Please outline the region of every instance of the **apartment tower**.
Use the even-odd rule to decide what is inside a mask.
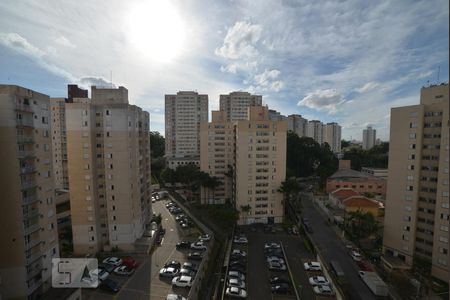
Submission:
[[[286,139],[287,125],[286,121],[270,121],[268,108],[263,106],[252,106],[248,108],[247,120],[239,120],[235,122],[225,122],[228,118],[225,111],[213,112],[213,122],[202,125],[201,142],[201,170],[206,172],[223,180],[223,190],[217,190],[213,195],[215,203],[223,203],[230,199],[240,213],[238,224],[267,223],[282,223],[284,212],[282,201],[283,195],[277,191],[285,179],[286,165]],[[211,203],[210,198],[202,192],[202,203]]]
[[[165,95],[165,147],[167,166],[175,170],[179,165],[194,164],[199,165],[200,159],[200,124],[203,122],[208,122],[208,95],[203,95],[196,92],[188,91],[181,91],[174,95]]]
[[[363,136],[362,145],[362,149],[368,150],[375,146],[376,144],[376,130],[374,129],[370,126],[367,127],[367,128],[363,130]]]
[[[291,131],[295,133],[300,137],[303,137],[308,136],[308,120],[297,114],[291,114],[293,115],[288,115],[287,120],[287,126],[288,131]]]
[[[91,90],[91,98],[73,98],[73,103],[66,103],[66,127],[68,167],[73,238],[75,254],[93,254],[102,250],[108,251],[117,248],[124,250],[134,250],[134,242],[142,236],[151,216],[149,114],[138,107],[128,103],[128,92],[126,88],[98,88],[93,86]]]
[[[334,122],[330,123],[327,123],[324,127],[324,142],[328,143],[332,152],[335,153],[340,153],[341,151],[341,126]]]
[[[225,111],[227,115],[227,118],[229,121],[246,120],[248,119],[248,107],[255,106],[262,106],[262,95],[253,95],[247,92],[232,92],[227,95],[220,95],[220,111]]]
[[[0,299],[28,299],[35,298],[37,294],[48,289],[51,285],[51,259],[59,256],[56,214],[54,195],[55,188],[52,166],[52,149],[50,119],[50,102],[48,96],[22,87],[11,85],[0,85],[0,146],[2,150],[2,169],[0,183],[3,198],[0,202],[0,218],[2,226],[0,237],[2,244],[0,251]]]
[[[307,133],[308,137],[310,137],[314,139],[317,143],[322,144],[324,141],[324,127],[323,123],[317,120],[312,120],[308,122],[308,129]]]
[[[388,268],[395,268],[389,257],[395,256],[408,266],[411,266],[416,258],[430,262],[432,276],[445,281],[449,280],[449,126],[449,95],[448,84],[425,86],[421,90],[420,104],[391,109],[390,146],[384,228],[383,253],[387,256],[383,260]]]

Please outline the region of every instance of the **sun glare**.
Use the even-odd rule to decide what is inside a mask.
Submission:
[[[173,5],[167,0],[161,1],[149,0],[136,5],[131,11],[128,17],[128,37],[135,48],[147,57],[157,62],[166,63],[172,60],[180,54],[184,40],[185,30],[180,17]]]

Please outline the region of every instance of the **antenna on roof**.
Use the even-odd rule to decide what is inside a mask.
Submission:
[[[437,81],[437,84],[439,84],[440,70],[440,64],[438,67]]]
[[[110,80],[111,88],[113,88],[112,75],[112,70],[110,70]]]

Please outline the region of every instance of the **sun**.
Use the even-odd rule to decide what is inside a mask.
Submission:
[[[133,7],[127,17],[127,35],[133,47],[147,57],[154,61],[162,63],[166,63],[171,61],[181,53],[185,35],[185,30],[180,16],[175,8],[169,0],[155,1],[157,0],[149,0],[140,3]]]

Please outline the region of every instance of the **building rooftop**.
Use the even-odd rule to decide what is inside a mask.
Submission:
[[[334,174],[329,177],[329,179],[335,179],[350,178],[369,179],[375,179],[379,180],[379,178],[371,175],[354,170],[350,169],[341,169],[337,171]]]
[[[342,201],[343,200],[353,196],[359,196],[360,194],[354,190],[349,188],[342,188],[332,192],[331,194],[336,197],[340,200]]]
[[[383,206],[382,204],[375,200],[369,199],[363,196],[354,196],[348,198],[343,201],[343,204],[348,207],[370,207],[379,208]]]

